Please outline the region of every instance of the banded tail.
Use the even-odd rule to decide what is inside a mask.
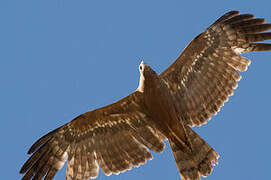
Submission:
[[[201,175],[202,176],[206,176],[211,173],[214,164],[215,165],[216,164],[219,157],[218,153],[212,148],[197,134],[189,127],[186,127],[186,129],[187,135],[190,140],[192,147],[192,152],[188,154],[184,147],[180,147],[179,143],[174,143],[174,141],[170,140],[169,141],[175,160],[177,166],[182,180],[200,180]]]

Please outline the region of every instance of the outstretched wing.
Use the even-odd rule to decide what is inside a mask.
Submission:
[[[233,95],[233,90],[237,87],[237,83],[241,78],[239,71],[246,71],[250,63],[248,59],[239,55],[240,53],[252,51],[264,51],[271,50],[271,44],[255,43],[254,42],[271,39],[271,33],[261,33],[271,29],[271,24],[264,24],[265,20],[260,18],[255,19],[253,15],[249,14],[241,14],[240,16],[238,11],[231,11],[224,15],[191,42],[173,64],[161,74],[167,83],[172,92],[181,115],[185,122],[191,126],[199,126],[205,123],[210,119],[212,114],[216,114],[227,100],[229,96]]]
[[[36,179],[53,179],[57,171],[62,168],[68,156],[67,174],[66,175],[68,180],[83,180],[97,177],[98,173],[100,167],[106,175],[117,174],[133,167],[138,166],[153,158],[148,149],[158,152],[162,152],[164,147],[163,136],[153,125],[148,114],[145,109],[141,93],[137,91],[136,92],[117,102],[105,107],[92,111],[86,113],[79,116],[70,122],[44,136],[34,143],[28,152],[31,156],[25,163],[19,173],[26,173],[23,180]]]

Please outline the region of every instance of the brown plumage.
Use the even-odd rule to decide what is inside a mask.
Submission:
[[[250,63],[248,59],[238,54],[251,51],[264,51],[271,50],[271,44],[255,43],[256,42],[271,39],[271,33],[265,31],[271,29],[271,24],[265,24],[265,19],[257,18],[250,14],[239,15],[239,11],[232,11],[225,14],[191,42],[173,64],[160,75],[153,71],[151,67],[142,62],[139,67],[140,71],[140,80],[138,90],[117,102],[102,108],[82,114],[70,122],[47,134],[34,143],[28,152],[31,156],[21,168],[20,173],[24,174],[22,180],[39,179],[53,179],[58,170],[62,168],[68,158],[66,180],[85,180],[98,177],[99,167],[106,175],[117,174],[145,163],[153,158],[149,151],[150,150],[160,153],[164,148],[164,140],[168,139],[182,180],[199,180],[201,176],[206,176],[211,173],[213,166],[218,161],[218,154],[198,135],[190,127],[199,126],[207,122],[212,116],[216,114],[232,94],[242,76],[237,71],[246,71]]]

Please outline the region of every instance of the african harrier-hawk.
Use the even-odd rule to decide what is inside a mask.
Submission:
[[[35,179],[53,179],[57,171],[61,169],[68,157],[66,174],[67,180],[84,180],[97,177],[100,167],[106,175],[117,174],[145,163],[152,158],[150,150],[160,153],[164,148],[164,140],[168,140],[170,144],[178,169],[183,180],[199,180],[201,176],[206,176],[211,173],[213,166],[217,162],[219,154],[213,149],[198,135],[190,128],[204,124],[215,115],[232,94],[242,76],[237,71],[246,71],[250,63],[250,60],[238,54],[251,51],[264,51],[271,50],[271,44],[255,43],[256,42],[271,39],[271,33],[263,33],[271,28],[271,24],[265,24],[265,19],[257,18],[250,14],[241,14],[237,11],[232,11],[225,14],[191,42],[172,65],[159,75],[143,62],[139,65],[140,79],[138,90],[128,96],[110,105],[82,114],[71,121],[42,137],[32,145],[28,152],[31,156],[21,168],[20,173],[24,174],[23,180]]]

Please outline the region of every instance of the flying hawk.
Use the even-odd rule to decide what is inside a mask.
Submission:
[[[192,40],[175,62],[159,75],[148,65],[143,62],[139,65],[140,76],[139,87],[135,92],[112,104],[83,114],[77,117],[70,122],[50,132],[36,141],[27,153],[32,155],[21,168],[20,173],[25,174],[22,179],[26,180],[43,178],[47,180],[53,179],[58,170],[62,168],[68,158],[66,174],[66,180],[85,180],[98,177],[99,167],[107,175],[116,174],[141,165],[152,159],[150,150],[160,153],[164,150],[164,141],[168,139],[182,180],[199,180],[201,176],[206,176],[211,173],[213,166],[218,160],[218,153],[190,128],[194,126],[200,126],[210,120],[212,115],[216,114],[232,94],[242,76],[237,71],[246,71],[250,64],[250,60],[238,54],[251,51],[264,51],[271,50],[271,44],[254,42],[271,39],[271,33],[266,31],[271,29],[271,24],[265,24],[265,19],[255,17],[251,14],[241,14],[237,11],[230,11],[222,16],[202,33]]]

